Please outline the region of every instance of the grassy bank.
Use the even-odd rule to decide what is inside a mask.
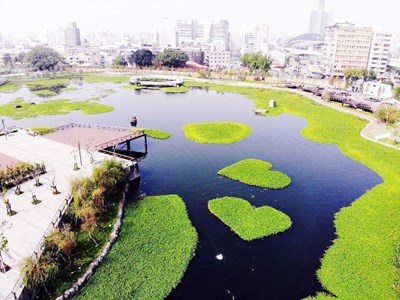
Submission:
[[[273,189],[281,189],[286,187],[290,185],[291,181],[290,177],[285,174],[278,171],[271,171],[272,165],[268,162],[263,161],[255,159],[245,159],[223,169],[217,172],[219,174],[244,183],[249,185]]]
[[[88,83],[111,82],[109,83],[129,83],[130,76],[126,75],[118,75],[114,76],[110,75],[111,76],[104,75],[93,74],[89,75],[83,75],[84,80]]]
[[[185,93],[191,90],[189,89],[191,88],[189,88],[185,86],[180,86],[182,87],[173,87],[161,88],[160,90],[166,93]]]
[[[267,206],[256,208],[252,206],[248,201],[239,198],[231,197],[224,197],[208,201],[208,209],[226,225],[229,227],[244,240],[249,241],[264,237],[284,231],[291,227],[291,220],[287,215],[271,207]]]
[[[230,144],[241,141],[249,136],[252,130],[248,125],[238,123],[228,122],[214,122],[210,123],[196,123],[188,124],[183,127],[184,132],[187,139],[194,141],[198,143],[217,144]]]
[[[31,118],[36,117],[40,115],[60,115],[67,114],[73,111],[81,110],[85,115],[105,113],[113,111],[114,107],[101,104],[95,103],[76,101],[71,101],[68,99],[60,99],[34,104],[32,104],[21,99],[17,99],[4,105],[0,105],[0,115],[10,117],[14,119]]]
[[[124,219],[119,239],[95,274],[82,291],[76,298],[88,300],[93,299],[164,299],[179,282],[182,277],[195,250],[197,241],[197,234],[188,217],[184,202],[179,196],[173,195],[148,197],[138,202],[127,205]]]
[[[16,83],[10,82],[3,85],[0,85],[0,93],[13,93],[17,91],[21,88],[21,85]]]
[[[57,95],[57,93],[51,90],[44,89],[42,90],[36,90],[32,92],[33,94],[41,96],[53,96]]]
[[[364,139],[360,135],[360,131],[368,123],[353,116],[319,105],[302,96],[283,91],[254,89],[248,88],[236,88],[232,89],[246,95],[249,99],[253,100],[257,108],[269,109],[268,115],[277,115],[284,112],[304,117],[310,125],[302,130],[303,136],[315,142],[331,144],[336,144],[344,154],[368,167],[376,172],[383,178],[384,182],[370,190],[351,205],[342,209],[335,217],[335,224],[337,237],[322,259],[322,263],[318,276],[323,286],[331,293],[340,299],[397,299],[396,287],[399,280],[399,270],[394,263],[396,254],[396,246],[400,239],[400,192],[398,188],[400,184],[400,152]],[[275,98],[279,107],[269,108],[268,101]],[[210,89],[220,89],[219,85],[209,85]],[[317,299],[323,299],[327,296],[321,295]]]

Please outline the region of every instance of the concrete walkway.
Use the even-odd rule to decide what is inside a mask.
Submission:
[[[16,286],[20,285],[18,263],[24,258],[32,255],[37,250],[42,238],[54,226],[50,223],[57,219],[66,202],[65,199],[69,197],[70,186],[69,179],[76,176],[87,176],[92,173],[93,167],[108,156],[98,152],[94,153],[95,164],[90,164],[89,157],[86,151],[82,151],[82,167],[79,163],[80,170],[73,171],[74,157],[73,153],[77,153],[76,148],[38,136],[29,136],[26,131],[21,130],[8,136],[7,141],[4,136],[0,137],[0,153],[24,162],[37,163],[44,163],[48,172],[40,177],[41,187],[34,187],[35,180],[31,180],[22,184],[22,189],[24,193],[18,196],[14,194],[15,188],[10,189],[6,195],[10,201],[12,208],[18,213],[12,217],[7,216],[5,205],[0,201],[0,222],[7,220],[7,228],[4,234],[8,240],[8,253],[2,253],[5,262],[12,268],[7,273],[0,273],[0,299],[14,299],[10,294]],[[51,183],[54,177],[56,186],[61,194],[53,195],[51,191]],[[36,205],[31,204],[33,193],[42,202]],[[19,289],[16,289],[18,297]]]

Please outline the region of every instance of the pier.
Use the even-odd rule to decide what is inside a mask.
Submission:
[[[144,137],[147,151],[147,139],[144,131],[129,132],[129,128],[74,123],[58,127],[56,132],[42,136],[36,135],[26,130],[21,129],[6,136],[0,136],[0,163],[2,168],[11,163],[24,162],[45,164],[47,172],[39,177],[41,186],[37,187],[34,179],[24,182],[21,187],[23,194],[17,196],[14,192],[15,188],[10,188],[5,197],[10,200],[12,207],[18,214],[11,216],[7,216],[5,204],[0,203],[0,220],[8,221],[4,232],[8,242],[8,252],[2,252],[2,256],[6,265],[11,268],[5,273],[0,273],[0,299],[17,299],[24,288],[20,278],[18,264],[23,258],[33,255],[40,255],[43,241],[52,229],[56,227],[71,200],[69,180],[74,177],[85,177],[91,175],[94,167],[106,159],[113,157],[122,162],[128,180],[133,180],[140,177],[138,164],[135,158],[115,153],[115,148],[121,144],[130,145],[130,141]],[[59,194],[52,194],[52,181],[57,187]],[[42,202],[36,205],[31,203],[33,195]]]
[[[175,87],[182,86],[184,81],[180,78],[168,76],[154,75],[155,76],[150,75],[148,76],[134,76],[130,78],[130,84],[135,85],[137,85],[147,87]],[[155,80],[153,79],[159,79],[159,81]]]

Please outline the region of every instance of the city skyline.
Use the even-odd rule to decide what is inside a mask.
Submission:
[[[142,31],[152,31],[161,27],[164,19],[169,18],[173,20],[182,19],[225,19],[229,21],[232,34],[238,37],[243,26],[254,23],[263,24],[268,24],[271,36],[295,35],[308,32],[310,16],[311,12],[318,9],[319,0],[296,1],[292,0],[277,1],[273,0],[264,1],[254,0],[230,2],[225,0],[214,2],[207,0],[201,2],[177,0],[172,3],[155,0],[149,3],[134,3],[128,0],[108,1],[71,0],[61,8],[47,0],[29,1],[1,0],[0,5],[0,34],[4,36],[20,37],[30,35],[37,35],[44,30],[55,30],[66,27],[67,22],[76,22],[81,31],[83,36],[91,32],[108,31],[116,33],[130,33]],[[358,25],[364,25],[378,27],[382,30],[397,34],[400,27],[400,19],[396,18],[395,9],[389,9],[397,4],[394,0],[384,0],[382,5],[378,5],[359,0],[350,1],[340,0],[327,0],[325,5],[326,11],[331,13],[335,22],[349,21]]]

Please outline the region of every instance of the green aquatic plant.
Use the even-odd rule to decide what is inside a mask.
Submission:
[[[146,197],[142,200],[127,205],[120,235],[118,240],[102,264],[82,291],[77,295],[76,299],[95,300],[118,299],[164,299],[180,281],[194,253],[196,247],[198,236],[188,217],[187,211],[183,200],[176,195]]]
[[[198,143],[219,144],[230,144],[238,142],[248,137],[252,130],[250,126],[243,124],[239,123],[227,122],[214,122],[210,123],[194,123],[183,126],[184,131],[187,139],[194,141]]]
[[[285,214],[271,207],[266,206],[255,208],[247,201],[241,198],[229,197],[224,197],[208,201],[208,209],[225,224],[229,227],[244,240],[249,241],[285,231],[290,228],[292,223],[289,217]]]
[[[269,170],[273,167],[271,163],[260,160],[254,159],[245,159],[223,169],[217,172],[219,174],[244,183],[249,185],[273,189],[281,189],[286,187],[290,185],[291,181],[290,177],[283,173],[275,170]]]

